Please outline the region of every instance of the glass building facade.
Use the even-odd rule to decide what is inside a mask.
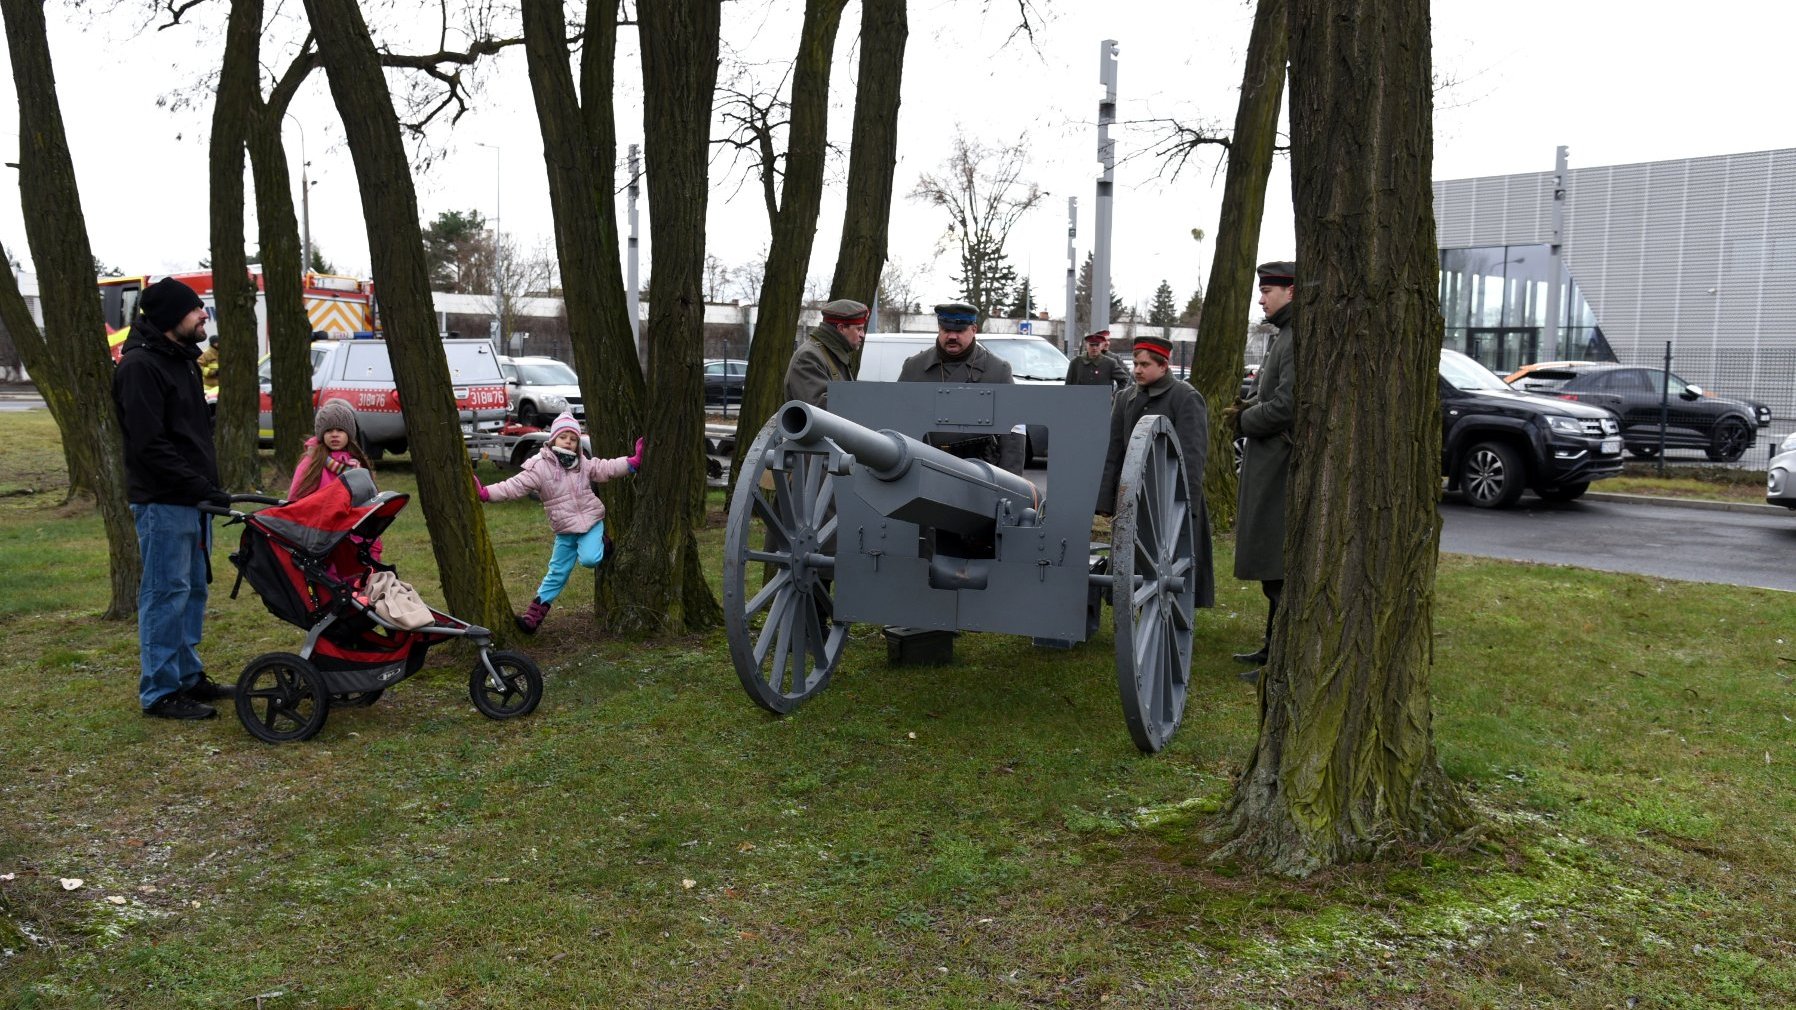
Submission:
[[[1545,360],[1615,360],[1587,300],[1562,262],[1556,271],[1547,244],[1441,249],[1440,254],[1440,303],[1445,322],[1444,346],[1465,353],[1502,375],[1525,364]],[[1558,285],[1556,314],[1552,306],[1553,284]],[[1557,315],[1557,326],[1548,316]]]

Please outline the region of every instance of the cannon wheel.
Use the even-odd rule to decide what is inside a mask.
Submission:
[[[775,714],[786,714],[826,686],[846,646],[849,625],[835,622],[830,572],[813,564],[819,555],[833,559],[836,547],[835,476],[827,471],[828,455],[784,447],[775,422],[767,423],[747,453],[733,493],[725,541],[723,583],[726,630],[732,659],[745,690],[754,701]],[[783,453],[784,467],[769,466],[771,452]],[[750,582],[759,574],[758,584],[751,590]]]
[[[1117,680],[1126,722],[1137,746],[1144,752],[1156,752],[1168,742],[1182,719],[1189,677],[1195,599],[1196,511],[1192,508],[1182,455],[1169,419],[1149,415],[1138,422],[1130,438],[1120,476],[1112,532],[1111,569]]]

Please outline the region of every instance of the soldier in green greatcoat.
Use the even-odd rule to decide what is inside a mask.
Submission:
[[[1256,666],[1241,677],[1253,681],[1267,660],[1273,618],[1278,610],[1284,579],[1285,494],[1292,447],[1292,423],[1294,414],[1293,307],[1296,266],[1292,261],[1273,261],[1257,267],[1261,307],[1266,313],[1266,321],[1279,329],[1268,345],[1252,396],[1224,409],[1225,422],[1234,425],[1246,441],[1238,487],[1237,539],[1234,572],[1238,579],[1260,581],[1269,606],[1262,645],[1256,651],[1234,654],[1236,660]]]

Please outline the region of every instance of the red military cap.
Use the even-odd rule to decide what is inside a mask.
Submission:
[[[1172,343],[1165,338],[1155,335],[1144,335],[1135,337],[1133,350],[1147,350],[1159,355],[1164,358],[1170,359],[1172,355]]]

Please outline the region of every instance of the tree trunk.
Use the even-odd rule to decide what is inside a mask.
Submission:
[[[215,443],[221,485],[231,491],[260,487],[258,459],[256,289],[248,274],[244,243],[244,154],[248,127],[260,102],[258,61],[262,14],[261,0],[232,0],[212,120],[209,157],[211,248],[216,330],[212,341],[219,360],[218,376],[219,392],[215,415]]]
[[[778,211],[770,222],[772,234],[749,353],[731,472],[740,473],[745,455],[764,423],[784,401],[784,374],[795,346],[804,286],[813,247],[823,187],[826,150],[830,74],[835,41],[846,0],[807,0],[793,80],[785,172]]]
[[[622,548],[615,578],[623,604],[608,616],[607,630],[629,635],[665,635],[712,627],[721,621],[721,610],[702,573],[692,528],[703,518],[693,507],[703,475],[701,356],[704,307],[702,284],[706,211],[708,135],[717,67],[721,11],[719,0],[668,0],[639,7],[644,83],[644,133],[647,158],[654,295],[647,325],[648,374],[645,430],[649,448],[638,494],[659,507],[639,509]]]
[[[306,439],[312,434],[315,405],[312,398],[310,345],[313,333],[305,302],[304,273],[310,266],[304,262],[282,126],[289,105],[315,63],[315,54],[307,49],[290,64],[256,112],[247,138],[256,194],[258,230],[264,276],[265,308],[269,340],[273,442],[277,481],[294,470]]]
[[[19,186],[27,239],[38,276],[47,339],[31,325],[14,331],[15,341],[61,432],[70,472],[71,497],[92,496],[101,515],[108,539],[111,593],[105,619],[134,617],[140,568],[135,527],[126,503],[122,432],[110,393],[113,372],[93,269],[93,259],[58,99],[41,0],[0,0],[19,107]]]
[[[1282,873],[1303,874],[1323,865],[1371,857],[1388,842],[1426,843],[1454,835],[1471,823],[1470,811],[1441,768],[1433,745],[1430,683],[1432,608],[1439,540],[1438,265],[1432,209],[1430,37],[1427,0],[1290,0],[1293,171],[1299,270],[1295,320],[1296,444],[1287,492],[1286,579],[1260,695],[1260,740],[1224,817],[1233,841],[1217,854],[1253,857]]]
[[[1210,438],[1205,477],[1206,501],[1215,530],[1233,528],[1237,509],[1237,480],[1232,443],[1236,431],[1223,421],[1222,410],[1237,399],[1243,369],[1244,325],[1255,305],[1255,267],[1285,75],[1287,47],[1286,0],[1259,0],[1246,55],[1244,76],[1229,153],[1209,289],[1203,300],[1193,364],[1194,384],[1204,396],[1210,413]]]
[[[889,223],[894,184],[903,63],[908,33],[905,0],[862,0],[861,47],[847,186],[847,206],[830,297],[851,299],[874,305],[887,254]],[[868,328],[881,329],[876,318]]]
[[[588,4],[582,71],[583,96],[576,96],[566,40],[566,26],[559,0],[525,0],[522,9],[526,57],[544,144],[544,154],[574,364],[582,390],[604,391],[603,398],[586,395],[588,432],[595,451],[603,455],[624,455],[643,428],[644,382],[628,319],[619,255],[613,181],[616,142],[612,98],[617,25],[615,4],[594,0]],[[619,480],[606,488],[608,522],[614,531],[628,530],[634,517],[635,482]],[[609,565],[598,569],[594,614],[601,625],[620,603],[614,581],[604,578]]]
[[[355,0],[306,0],[305,4],[356,169],[366,216],[374,278],[380,292],[385,334],[398,391],[405,408],[407,436],[428,529],[448,604],[455,615],[506,636],[513,623],[484,519],[477,500],[432,303],[414,187],[387,85],[371,38]]]
[[[282,138],[280,110],[266,108],[258,113],[249,132],[249,153],[255,186],[258,232],[262,261],[270,360],[273,442],[277,484],[296,467],[305,439],[312,433],[311,324],[305,307],[301,242],[291,194],[291,180]]]

